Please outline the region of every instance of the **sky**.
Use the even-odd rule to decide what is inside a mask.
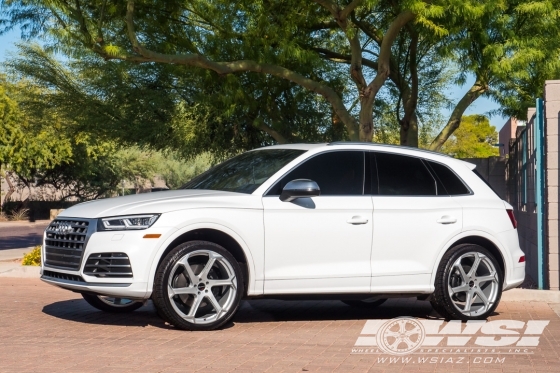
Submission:
[[[12,53],[14,53],[18,50],[14,44],[20,41],[20,35],[19,30],[12,30],[12,31],[0,36],[0,64]],[[487,98],[481,97],[471,104],[465,113],[466,115],[475,114],[480,114],[489,116],[488,113],[493,110],[498,109],[499,105]],[[466,93],[469,88],[474,82],[474,76],[470,76],[464,86],[454,86],[446,91],[453,102],[458,102],[461,97]],[[490,116],[490,122],[499,131],[508,119],[499,115]],[[445,109],[442,112],[446,119],[451,114],[451,110]]]

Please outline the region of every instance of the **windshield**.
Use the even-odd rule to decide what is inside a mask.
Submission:
[[[250,194],[280,169],[294,159],[305,152],[304,150],[284,149],[276,149],[272,150],[261,150],[244,153],[228,160],[214,167],[202,174],[196,177],[182,187],[182,189],[198,189],[217,190],[244,193]]]

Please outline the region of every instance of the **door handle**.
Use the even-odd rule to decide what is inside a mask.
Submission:
[[[356,225],[367,224],[369,220],[360,216],[353,216],[351,219],[347,220],[348,225],[349,224]]]
[[[453,224],[457,222],[457,220],[455,217],[446,215],[444,216],[443,216],[439,219],[436,222],[440,224]]]

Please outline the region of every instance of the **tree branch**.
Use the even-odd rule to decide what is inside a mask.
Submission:
[[[290,142],[284,137],[284,136],[274,129],[266,124],[262,121],[259,121],[259,124],[255,127],[258,129],[268,134],[269,135],[280,144],[286,144]]]
[[[324,84],[305,77],[299,73],[277,65],[263,64],[250,60],[240,60],[228,62],[218,62],[212,61],[201,55],[191,53],[187,54],[173,55],[163,54],[149,50],[141,45],[136,36],[133,19],[134,15],[134,0],[129,0],[127,6],[126,21],[129,39],[132,45],[133,50],[141,56],[142,62],[156,62],[192,66],[214,71],[219,74],[230,74],[240,72],[249,72],[264,73],[291,81],[324,97],[332,105],[335,112],[339,116],[346,126],[350,138],[355,139],[358,137],[358,128],[355,120],[347,110],[342,100],[334,90],[328,86]],[[129,57],[121,58],[129,61]]]
[[[377,93],[387,79],[390,75],[391,69],[390,70],[391,50],[392,46],[400,31],[407,23],[415,19],[416,15],[410,11],[407,10],[399,14],[392,22],[384,36],[380,48],[380,52],[378,62],[378,67],[377,74],[373,81],[367,86],[368,103],[372,103],[375,99]]]
[[[435,138],[429,147],[429,150],[435,151],[439,151],[445,142],[460,125],[462,117],[466,109],[478,98],[483,94],[488,91],[489,87],[478,78],[473,85],[458,102],[453,111],[446,125]]]

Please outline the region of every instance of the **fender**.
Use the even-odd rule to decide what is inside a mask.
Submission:
[[[504,264],[504,284],[507,277],[508,277],[508,273],[511,269],[508,265],[511,261],[511,256],[509,252],[495,237],[488,233],[484,231],[478,230],[467,230],[460,233],[449,240],[440,251],[438,255],[435,260],[431,275],[430,286],[433,292],[435,289],[434,284],[438,268],[442,258],[445,254],[455,243],[461,239],[466,237],[477,236],[484,238],[492,242],[498,249],[502,256]]]
[[[151,263],[152,263],[149,272],[146,297],[150,297],[152,292],[155,275],[159,261],[160,261],[163,254],[172,242],[180,236],[191,231],[199,229],[211,229],[220,231],[232,237],[240,246],[247,259],[247,264],[249,277],[247,282],[248,286],[248,294],[255,295],[262,294],[263,290],[255,288],[255,273],[254,260],[251,252],[248,246],[241,236],[229,228],[220,224],[208,222],[199,222],[187,225],[177,230],[160,245]]]

